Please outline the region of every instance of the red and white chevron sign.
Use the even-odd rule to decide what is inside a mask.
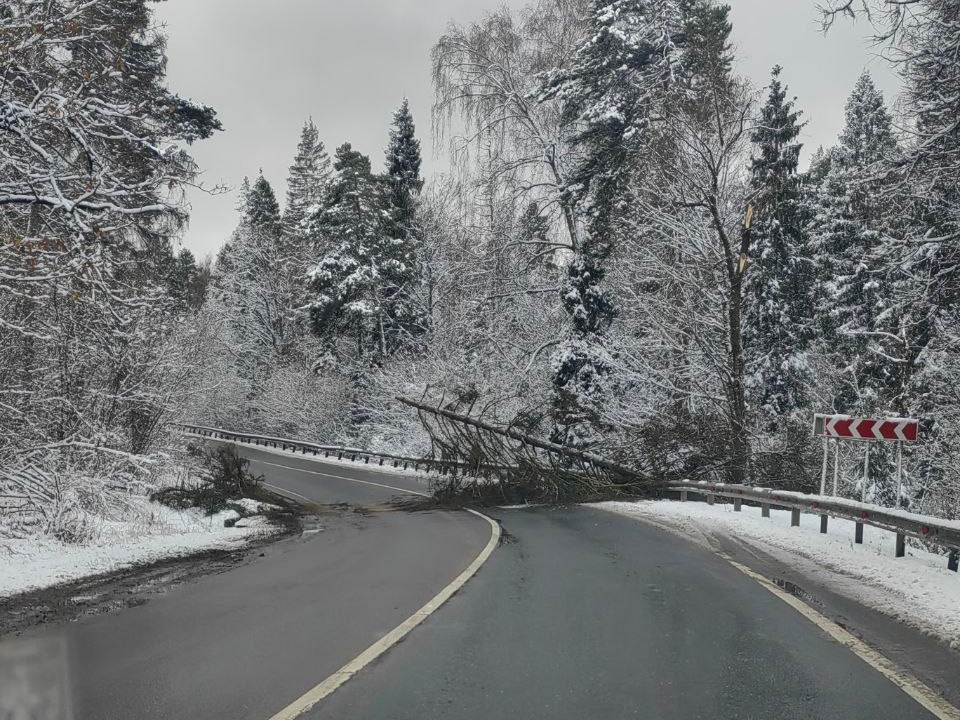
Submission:
[[[816,414],[814,425],[814,435],[826,437],[866,440],[895,441],[916,441],[918,436],[918,420],[907,418],[884,418],[880,419],[856,418],[844,415],[834,415]]]

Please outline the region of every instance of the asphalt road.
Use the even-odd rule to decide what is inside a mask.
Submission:
[[[636,520],[584,507],[495,510],[489,513],[503,524],[504,542],[468,584],[398,644],[302,717],[342,720],[521,719],[579,720],[668,719],[929,720],[932,716],[900,689],[772,594],[719,557]],[[421,493],[425,488],[412,478],[250,449],[253,466],[271,484],[318,503],[354,503],[367,509],[327,508],[321,532],[270,546],[263,558],[151,597],[140,607],[28,633],[26,641],[62,643],[68,662],[74,717],[80,720],[159,718],[244,718],[266,720],[339,668],[419,608],[474,559],[489,537],[489,525],[465,513],[389,511],[385,502],[397,493],[384,484]]]
[[[492,556],[464,592],[455,596],[400,645],[305,716],[343,720],[401,720],[502,718],[619,720],[625,718],[703,720],[749,719],[928,720],[933,717],[898,688],[769,592],[719,558],[636,520],[585,508],[514,510],[494,513],[512,539]]]
[[[427,602],[470,563],[489,540],[489,524],[465,513],[388,511],[383,508],[398,492],[369,482],[424,491],[416,480],[337,465],[326,465],[259,451],[248,451],[256,471],[266,475],[270,483],[322,503],[351,503],[373,509],[362,514],[350,508],[331,508],[321,517],[322,531],[271,545],[249,563],[160,593],[146,594],[144,605],[59,626],[39,626],[14,642],[66,657],[73,716],[76,720],[198,719],[265,720],[384,635]]]

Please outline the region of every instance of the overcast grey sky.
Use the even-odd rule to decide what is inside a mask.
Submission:
[[[503,3],[495,0],[169,0],[156,6],[159,20],[168,26],[169,86],[177,93],[216,107],[226,130],[194,146],[193,152],[203,171],[203,183],[238,186],[244,175],[254,176],[261,167],[283,201],[286,175],[305,119],[312,115],[329,152],[346,140],[371,157],[375,166],[381,163],[391,114],[404,96],[409,98],[424,150],[426,171],[441,170],[443,159],[433,158],[429,118],[432,99],[429,50],[449,21],[470,22]],[[815,0],[729,0],[741,72],[763,86],[774,63],[784,65],[783,77],[809,122],[802,137],[808,151],[832,143],[843,124],[843,102],[863,68],[869,68],[890,102],[896,90],[896,79],[865,41],[869,27],[842,22],[825,37],[819,32]],[[184,244],[200,256],[215,252],[236,225],[236,193],[212,197],[195,191],[190,196],[194,211]],[[507,6],[522,7],[526,0],[508,0]]]

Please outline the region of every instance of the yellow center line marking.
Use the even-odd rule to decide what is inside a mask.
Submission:
[[[918,679],[869,646],[861,640],[798,598],[782,590],[767,578],[734,560],[724,553],[718,551],[716,554],[790,606],[897,686],[915,701],[940,720],[960,720],[960,711]]]

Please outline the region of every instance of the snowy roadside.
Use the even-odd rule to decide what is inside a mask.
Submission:
[[[136,519],[128,521],[102,521],[93,540],[85,544],[63,543],[48,535],[40,535],[17,539],[0,539],[0,598],[45,588],[164,559],[180,557],[207,550],[220,549],[240,549],[252,540],[280,532],[282,528],[258,513],[276,507],[246,499],[233,501],[251,515],[241,518],[236,510],[229,509],[207,517],[198,509],[180,511],[143,499],[140,507],[130,515]],[[237,521],[233,527],[225,527],[225,521]]]
[[[854,543],[854,522],[831,517],[827,534],[819,534],[819,516],[802,513],[800,527],[790,527],[790,510],[771,509],[771,518],[762,518],[760,508],[744,505],[741,512],[734,512],[731,505],[665,501],[603,502],[591,506],[648,521],[708,546],[711,535],[727,536],[751,545],[829,587],[836,592],[942,639],[955,649],[960,649],[960,576],[946,569],[945,557],[908,545],[905,558],[894,558],[895,537],[893,533],[866,527],[862,546]]]

